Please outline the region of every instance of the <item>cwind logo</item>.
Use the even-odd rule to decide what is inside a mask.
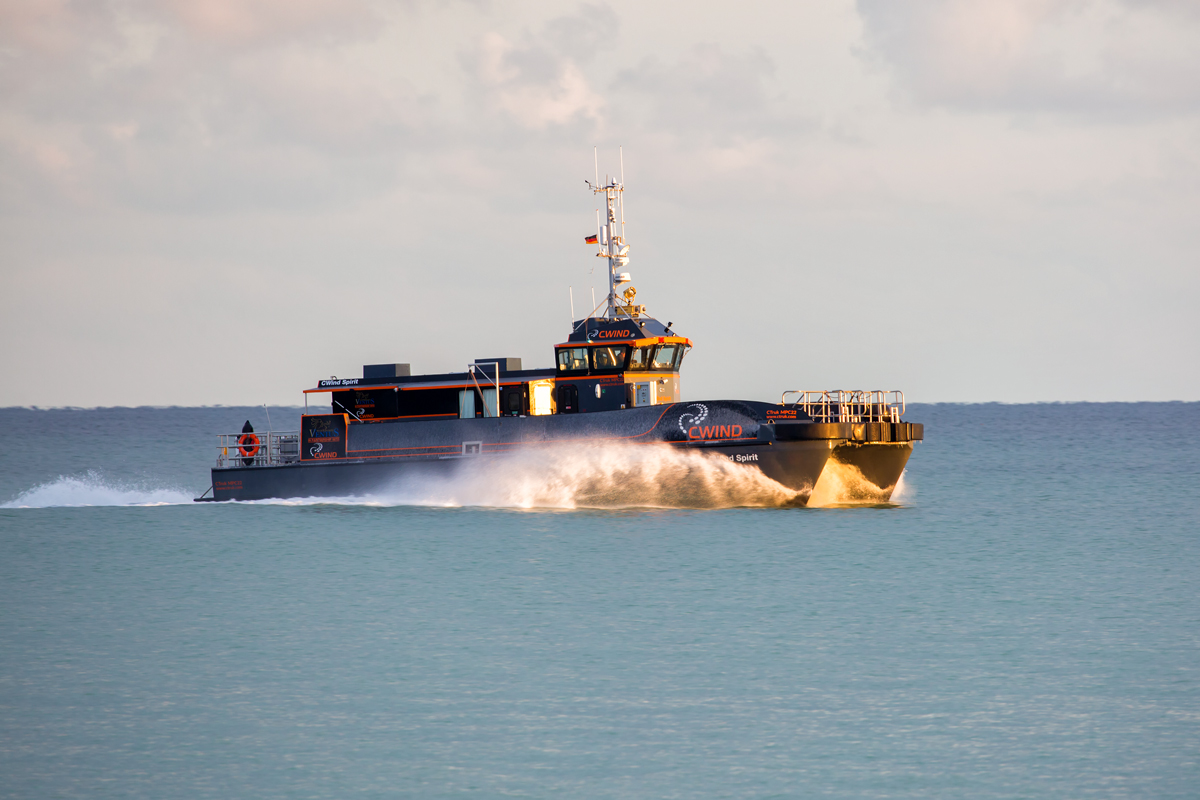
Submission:
[[[687,435],[690,429],[688,428],[697,426],[707,418],[708,414],[708,409],[706,405],[699,403],[693,403],[688,406],[684,413],[681,414],[679,420],[679,429]],[[698,409],[698,412],[692,412],[691,409]]]
[[[726,426],[724,425],[716,425],[712,426],[691,426],[687,431],[688,439],[714,439],[737,438],[741,437],[743,433],[743,428],[739,425]]]
[[[705,426],[701,424],[708,418],[708,409],[706,405],[699,403],[689,405],[684,413],[679,416],[679,427],[690,440],[703,439],[715,439],[738,438],[743,436],[743,428],[739,425],[713,425]]]
[[[601,339],[620,339],[635,338],[633,331],[625,329],[615,330],[605,330],[593,329],[588,332],[588,340]]]

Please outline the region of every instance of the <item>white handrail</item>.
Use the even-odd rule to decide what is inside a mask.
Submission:
[[[907,409],[903,392],[898,390],[790,390],[784,392],[781,398],[781,405],[797,407],[816,422],[847,422],[852,423],[875,422],[898,422]],[[788,402],[788,395],[797,395],[795,400]]]
[[[269,431],[264,433],[252,432],[260,443],[256,446],[251,442],[247,442],[246,453],[242,452],[239,442],[244,433],[218,434],[218,450],[216,464],[217,468],[249,466],[272,466],[293,463],[300,460],[300,431],[289,431],[273,432]]]

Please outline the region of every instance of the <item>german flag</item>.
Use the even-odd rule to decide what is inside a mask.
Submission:
[[[590,235],[585,238],[585,243],[594,244],[598,243],[598,235]]]

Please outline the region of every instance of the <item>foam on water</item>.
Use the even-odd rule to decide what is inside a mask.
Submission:
[[[465,462],[455,476],[407,478],[387,490],[360,497],[257,501],[272,504],[303,504],[326,503],[366,505],[410,505],[450,507],[474,506],[502,508],[695,508],[778,507],[794,503],[798,494],[761,473],[758,469],[734,463],[718,455],[672,448],[607,444],[551,445],[494,458]]]
[[[144,485],[124,483],[108,480],[95,471],[90,471],[81,477],[62,476],[24,491],[11,501],[0,505],[0,508],[32,508],[98,506],[150,506],[189,503],[193,500],[191,494],[181,489],[172,487],[155,487]]]

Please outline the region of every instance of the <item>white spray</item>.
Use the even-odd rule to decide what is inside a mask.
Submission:
[[[192,503],[192,494],[180,488],[155,487],[142,483],[130,483],[108,480],[95,471],[90,471],[81,477],[61,477],[26,490],[9,502],[2,504],[0,508],[30,508],[96,506],[147,506]]]
[[[870,505],[899,502],[903,493],[903,474],[893,491],[888,492],[888,487],[880,487],[865,477],[857,467],[830,458],[822,472],[812,492],[808,502],[808,507],[820,507],[854,505]]]
[[[795,503],[798,494],[765,476],[757,469],[737,464],[722,456],[660,445],[580,444],[559,443],[498,457],[464,463],[454,477],[406,480],[374,500],[390,499],[402,504],[528,508],[624,508],[634,507],[685,508],[776,507]]]

